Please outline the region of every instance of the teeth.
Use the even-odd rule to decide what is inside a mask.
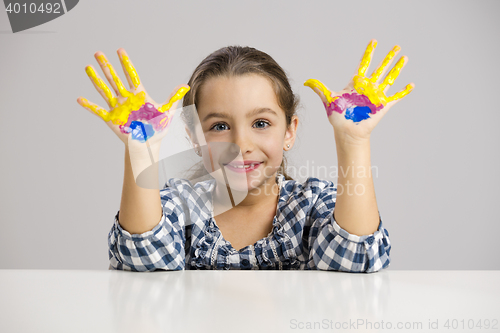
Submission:
[[[247,169],[251,167],[255,167],[254,166],[259,164],[260,163],[256,163],[254,164],[249,165],[245,165],[237,166],[231,165],[231,167],[241,169]]]

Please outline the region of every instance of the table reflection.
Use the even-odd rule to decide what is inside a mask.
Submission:
[[[374,274],[354,274],[335,272],[301,271],[292,273],[276,271],[255,272],[237,271],[177,271],[144,273],[128,272],[114,272],[109,278],[109,295],[113,309],[114,321],[118,326],[117,330],[124,332],[142,330],[147,328],[149,332],[171,331],[178,332],[190,328],[194,329],[204,322],[207,328],[220,326],[238,328],[244,323],[246,329],[285,329],[292,318],[299,320],[321,320],[325,318],[372,318],[383,317],[387,309],[390,296],[389,275],[382,272]]]

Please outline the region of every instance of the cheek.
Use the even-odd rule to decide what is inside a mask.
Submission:
[[[263,145],[263,149],[271,162],[275,164],[280,164],[283,156],[282,141],[278,140],[267,140]]]
[[[270,131],[263,136],[256,138],[259,142],[261,149],[267,153],[268,157],[274,159],[282,157],[283,153],[283,149],[285,133],[280,131],[275,127],[272,132]]]

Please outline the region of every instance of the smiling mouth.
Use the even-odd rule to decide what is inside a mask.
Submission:
[[[247,173],[252,171],[258,168],[262,163],[263,162],[251,162],[246,164],[236,163],[237,164],[232,163],[224,164],[224,167],[227,169],[237,173]]]
[[[261,164],[261,162],[254,162],[256,163],[244,164],[246,165],[240,164],[236,165],[234,164],[228,163],[230,164],[224,164],[224,166],[229,167],[236,169],[245,169],[254,168]]]

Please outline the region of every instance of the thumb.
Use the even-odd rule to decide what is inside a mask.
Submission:
[[[158,110],[159,111],[163,113],[164,112],[171,109],[175,109],[178,103],[190,89],[189,85],[181,84],[176,87],[173,91],[169,97],[165,102]]]
[[[333,92],[328,89],[323,83],[318,80],[314,79],[308,79],[304,84],[304,86],[307,86],[314,90],[318,95],[321,99],[324,104],[330,104],[334,99],[332,96]]]

